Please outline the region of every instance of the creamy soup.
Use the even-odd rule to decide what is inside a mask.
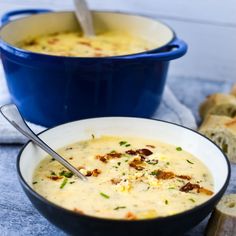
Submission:
[[[58,152],[83,173],[88,179],[88,181],[82,181],[49,156],[42,160],[35,171],[32,184],[33,188],[41,195],[50,201],[60,206],[82,214],[106,218],[125,219],[129,220],[142,219],[166,216],[176,214],[192,208],[208,200],[213,195],[213,180],[211,174],[205,165],[198,159],[181,148],[160,142],[133,137],[117,137],[103,136],[96,138],[93,136],[90,140],[78,142],[60,149]]]
[[[42,36],[35,38],[26,40],[18,45],[19,47],[31,51],[35,52],[61,56],[84,57],[96,57],[113,56],[131,54],[149,50],[154,48],[155,46],[153,43],[135,35],[133,35],[127,32],[115,31],[108,31],[106,32],[100,33],[93,37],[83,37],[80,33],[76,32],[68,32]]]

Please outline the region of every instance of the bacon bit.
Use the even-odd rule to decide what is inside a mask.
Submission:
[[[107,163],[108,160],[116,158],[120,158],[122,155],[121,153],[113,152],[111,153],[109,153],[102,156],[100,155],[96,155],[96,159],[98,159],[103,162],[106,163]]]
[[[27,42],[26,43],[27,46],[33,46],[38,44],[36,40],[34,39],[32,40],[31,40]]]
[[[73,208],[75,209],[73,211],[80,214],[84,214],[85,213],[81,210],[77,208]]]
[[[199,190],[200,189],[200,185],[198,184],[193,184],[189,182],[188,183],[181,187],[180,190],[180,191],[184,192],[188,192],[195,189]]]
[[[146,147],[155,148],[155,146],[153,145],[146,145]]]
[[[141,157],[137,157],[133,159],[129,164],[129,166],[134,168],[139,171],[144,169],[144,167],[142,166],[144,163]]]
[[[115,185],[119,184],[122,180],[119,178],[113,178],[112,180],[111,178],[111,183]]]
[[[109,159],[116,158],[120,158],[122,155],[122,153],[113,152],[111,153],[106,154],[108,155]]]
[[[198,190],[198,193],[203,193],[207,195],[213,195],[213,192],[212,191],[202,187],[201,186]]]
[[[77,42],[80,44],[85,45],[90,47],[91,45],[91,43],[89,42]]]
[[[148,156],[154,153],[148,149],[139,149],[135,151],[137,152],[137,153],[141,155]]]
[[[176,177],[181,179],[190,180],[192,178],[190,176],[184,175],[176,175]]]
[[[73,157],[69,157],[69,160],[73,160]]]
[[[189,181],[188,183],[180,188],[180,191],[184,192],[188,192],[192,190],[196,189],[198,193],[202,193],[208,195],[212,195],[213,193],[213,192],[200,186],[199,184],[191,184]]]
[[[54,44],[58,42],[60,40],[57,38],[54,38],[50,39],[46,42],[49,44]]]
[[[146,158],[144,156],[140,156],[141,160],[141,161],[145,161]]]
[[[176,175],[172,172],[166,172],[161,170],[157,170],[156,173],[156,178],[159,179],[165,179],[163,180],[169,179],[173,179],[175,176]]]
[[[101,57],[105,55],[101,53],[100,53],[94,53],[94,56],[99,57]]]
[[[127,212],[127,214],[125,216],[126,219],[131,220],[135,220],[138,218],[131,212]]]
[[[87,174],[86,172],[85,176],[92,176],[92,171],[87,170]]]
[[[128,164],[131,166],[129,167],[132,167],[139,171],[144,169],[144,167],[136,165],[132,163]]]
[[[102,171],[98,169],[94,169],[92,172],[92,176],[97,177],[101,172]]]
[[[133,155],[137,155],[138,154],[142,156],[148,156],[154,153],[152,152],[148,149],[138,149],[136,150],[129,150],[125,152],[126,154]]]
[[[134,150],[127,150],[125,153],[129,155],[137,155],[137,152]]]
[[[96,155],[96,159],[98,159],[103,162],[106,163],[107,163],[107,159],[108,161],[107,156],[107,155],[102,156],[100,155]]]
[[[64,178],[62,176],[50,175],[52,176],[48,176],[48,178],[55,181],[59,179],[60,179]]]

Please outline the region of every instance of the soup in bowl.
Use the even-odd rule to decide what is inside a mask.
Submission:
[[[50,221],[67,232],[74,234],[90,235],[103,234],[128,235],[132,233],[139,235],[144,234],[148,227],[153,227],[153,235],[159,234],[164,235],[181,234],[198,223],[209,214],[226,189],[229,179],[230,170],[228,161],[219,148],[203,136],[189,129],[173,124],[161,121],[137,118],[112,117],[82,120],[66,124],[47,130],[39,136],[48,143],[77,168],[87,177],[88,181],[82,181],[30,142],[25,145],[18,157],[18,172],[22,186],[35,207]]]

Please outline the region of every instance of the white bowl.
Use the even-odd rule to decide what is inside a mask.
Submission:
[[[172,216],[141,221],[144,222],[155,222],[156,227],[155,232],[163,232],[160,225],[164,223],[169,224],[177,219],[184,224],[172,224],[172,227],[166,228],[165,235],[175,232],[183,232],[195,225],[207,216],[226,190],[229,181],[230,173],[230,168],[229,161],[220,149],[211,141],[197,132],[181,126],[167,122],[149,119],[121,117],[107,117],[103,118],[95,118],[77,121],[58,126],[41,133],[39,136],[55,150],[66,145],[82,140],[90,139],[93,133],[96,137],[101,135],[130,136],[134,136],[157,140],[177,146],[181,146],[185,150],[192,154],[202,161],[208,168],[213,176],[214,184],[214,195],[206,202],[194,208],[179,214]],[[78,232],[78,228],[84,230],[84,221],[80,222],[81,218],[85,218],[90,221],[100,222],[102,225],[105,222],[122,222],[122,220],[100,219],[93,217],[79,215],[59,207],[49,202],[35,192],[32,188],[32,177],[35,169],[38,164],[46,155],[46,153],[29,141],[21,151],[18,158],[17,167],[21,183],[28,196],[37,209],[47,218],[52,222],[66,231],[71,233]],[[64,224],[61,224],[62,217],[55,219],[55,214],[51,216],[50,212],[54,212],[55,208],[61,214],[68,214],[73,215],[78,218],[78,227],[72,228],[66,224],[64,218]],[[132,228],[134,223],[126,223]],[[144,227],[141,223],[139,231]],[[120,230],[119,233],[125,233]]]

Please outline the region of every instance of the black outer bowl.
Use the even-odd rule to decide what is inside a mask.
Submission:
[[[134,235],[138,236],[141,235],[156,236],[182,235],[200,222],[209,214],[210,214],[214,207],[222,197],[228,185],[230,177],[230,165],[226,156],[224,154],[228,167],[228,176],[223,186],[217,194],[207,201],[196,207],[178,214],[170,216],[144,220],[136,220],[132,221],[100,218],[80,214],[63,208],[47,200],[34,191],[24,180],[20,170],[20,162],[21,154],[28,143],[24,144],[24,146],[18,155],[17,162],[17,171],[19,180],[24,191],[36,209],[47,219],[52,223],[64,231],[72,235],[95,236],[127,236]],[[187,129],[189,128],[178,125],[176,125]],[[196,131],[189,129],[190,130],[197,133]],[[170,123],[163,121],[161,122]]]

